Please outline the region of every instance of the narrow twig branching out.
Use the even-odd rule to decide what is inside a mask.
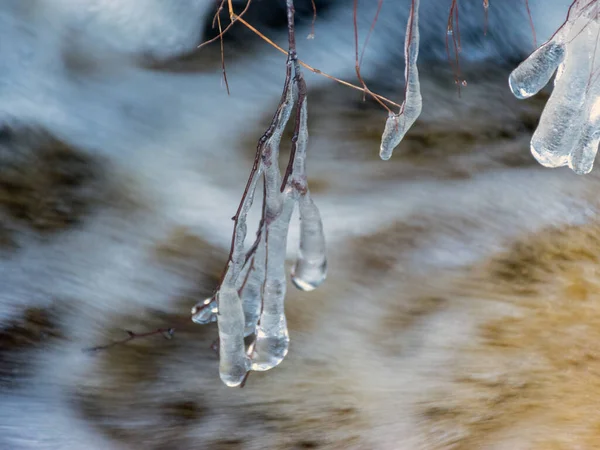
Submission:
[[[363,100],[365,99],[365,95],[368,94],[390,113],[393,111],[376,95],[370,91],[361,75],[361,65],[367,45],[378,18],[383,2],[383,0],[377,0],[379,1],[377,10],[371,26],[364,43],[362,51],[359,58],[358,18],[358,0],[354,0],[353,11],[354,38],[355,40],[355,69],[358,81],[361,83],[363,90]]]
[[[228,0],[228,7],[230,18],[230,24],[224,29],[216,36],[200,44],[197,48],[200,49],[214,42],[218,39],[222,39],[225,33],[227,33],[235,23],[241,19],[243,15],[247,12],[250,6],[252,0],[247,0],[246,5],[241,13],[237,15],[233,12],[233,8],[232,1]],[[225,0],[223,1],[217,11],[215,18],[220,14],[221,8]],[[213,19],[213,27],[214,23],[215,19]]]
[[[466,81],[461,79],[460,59],[461,45],[460,38],[459,15],[459,5],[458,0],[452,0],[448,17],[447,30],[445,41],[446,51],[449,63],[454,73],[455,83],[457,86],[459,98],[461,94],[461,85],[466,87]],[[486,5],[484,1],[484,9],[486,12],[486,24],[487,22],[487,10],[489,6],[489,1]],[[449,38],[451,37],[452,41],[452,46],[450,46]],[[451,47],[454,57],[451,56]]]
[[[313,16],[311,24],[311,31],[309,35],[308,34],[307,39],[314,39],[315,35],[315,25],[317,17],[317,9],[316,5],[315,0],[311,0],[312,7],[313,11]]]
[[[222,38],[236,22],[239,22],[271,46],[286,55],[288,52],[262,33],[243,18],[250,6],[251,0],[248,0],[242,12],[238,14],[234,12],[231,0],[228,1],[229,12],[231,23],[226,27],[216,36],[200,44],[197,48],[200,49]],[[298,63],[303,67],[310,71],[350,88],[366,93],[367,92],[380,103],[383,102],[393,106],[400,107],[400,105],[387,98],[369,91],[365,89],[330,75],[318,69],[313,67],[298,59]],[[313,15],[312,30],[308,37],[314,39],[314,24],[316,20],[316,5],[313,0]],[[212,23],[217,23],[218,19],[217,16],[219,13],[218,11]],[[224,61],[221,65],[224,66]]]
[[[533,45],[535,50],[537,47],[537,40],[536,33],[534,25],[530,7],[529,4],[529,0],[524,0],[527,13],[530,25],[532,31]]]
[[[149,332],[137,333],[129,330],[125,330],[128,336],[128,337],[108,344],[84,349],[84,351],[89,352],[94,352],[102,350],[106,350],[119,345],[123,345],[135,339],[143,338],[158,335],[163,335],[166,339],[170,339],[174,336],[175,328],[160,328]]]
[[[222,10],[225,0],[222,0],[221,4],[218,9],[217,13],[215,15],[217,22],[219,31],[220,41],[220,50],[221,62],[223,77],[227,92],[228,95],[230,95],[230,90],[228,81],[227,76],[225,63],[224,52],[223,32],[221,24],[220,14]],[[213,28],[214,26],[214,19],[213,21]]]

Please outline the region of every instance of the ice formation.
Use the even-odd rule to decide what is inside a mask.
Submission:
[[[380,149],[380,155],[381,159],[386,160],[390,159],[394,148],[397,147],[409,129],[420,115],[422,108],[422,101],[417,63],[419,47],[419,25],[418,21],[419,5],[419,0],[413,0],[407,26],[405,41],[405,98],[398,114],[390,112],[384,128]]]
[[[192,320],[203,325],[217,320],[219,331],[220,377],[227,386],[239,386],[244,382],[249,371],[266,371],[280,364],[288,352],[289,338],[284,308],[286,281],[285,265],[288,231],[295,206],[299,204],[300,226],[300,246],[292,277],[295,286],[306,291],[313,290],[325,280],[327,268],[323,227],[319,212],[310,195],[307,182],[305,163],[308,140],[306,87],[295,52],[292,24],[290,34],[290,50],[287,63],[286,81],[281,101],[271,125],[259,142],[255,162],[236,216],[231,249],[226,269],[217,293],[212,297],[201,302],[192,309]],[[254,243],[247,250],[244,245],[247,232],[247,215],[252,206],[255,192],[259,184],[262,188],[262,215]],[[283,177],[279,168],[279,148],[283,132],[295,109],[295,121],[290,160]],[[293,24],[293,1],[288,0],[288,19]],[[244,340],[249,337],[253,339],[247,347]]]
[[[531,141],[531,152],[540,163],[547,167],[558,167],[567,165],[578,174],[586,174],[592,170],[600,139],[600,86],[596,61],[600,62],[598,41],[600,37],[599,6],[597,0],[576,0],[571,6],[566,21],[553,37],[534,52],[511,73],[509,80],[510,88],[516,97],[524,99],[536,94],[545,86],[556,71],[553,91],[542,114],[540,121]]]

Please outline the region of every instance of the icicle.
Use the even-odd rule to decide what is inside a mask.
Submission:
[[[600,62],[600,49],[598,42],[600,35],[600,24],[598,20],[598,3],[579,0],[572,5],[565,23],[552,38],[533,53],[513,71],[509,79],[509,84],[512,91],[518,98],[527,98],[539,92],[549,81],[552,75],[556,70],[555,87],[544,109],[538,126],[531,140],[531,152],[540,163],[547,167],[558,167],[567,165],[579,175],[591,172],[598,147],[600,132],[600,116],[598,104],[600,97],[596,59]]]
[[[219,348],[220,358],[219,370],[222,381],[228,386],[234,387],[240,385],[244,379],[250,367],[250,360],[246,354],[244,342],[244,315],[240,299],[236,290],[228,287],[222,286],[218,294],[219,309],[218,322],[220,344]]]
[[[274,220],[268,225],[266,233],[266,273],[263,291],[263,305],[256,333],[256,341],[252,358],[252,370],[259,371],[268,370],[278,365],[288,353],[289,337],[284,309],[284,302],[286,290],[286,284],[285,263],[287,236],[292,213],[295,205],[294,201],[290,198],[283,202],[282,209]]]
[[[266,256],[265,241],[261,233],[254,256],[249,261],[249,272],[244,286],[243,286],[241,295],[245,317],[245,337],[255,333],[257,324],[261,311],[262,291],[265,275],[265,266],[264,262]]]
[[[298,257],[292,273],[292,281],[297,288],[306,291],[311,291],[318,287],[326,278],[327,267],[325,241],[322,222],[319,211],[312,199],[306,183],[306,172],[305,163],[308,138],[307,123],[307,100],[304,100],[300,113],[299,132],[291,180],[293,185],[299,190],[300,241]]]
[[[219,290],[216,295],[217,303],[217,320],[220,344],[219,350],[220,356],[220,363],[219,370],[222,381],[229,386],[239,386],[243,381],[250,366],[250,361],[246,354],[244,341],[245,317],[241,299],[238,294],[240,282],[238,280],[243,270],[246,259],[244,249],[244,245],[247,229],[246,221],[247,215],[252,205],[257,182],[262,172],[262,166],[257,166],[253,171],[247,185],[247,195],[245,195],[234,219],[235,223],[234,234],[229,262]]]
[[[294,84],[292,89],[288,89],[281,113],[281,120],[277,121],[277,126],[267,145],[265,165],[265,227],[264,236],[266,253],[265,262],[265,275],[263,288],[262,309],[256,330],[256,339],[252,355],[252,370],[259,371],[266,371],[278,365],[288,353],[289,337],[284,309],[284,303],[286,288],[285,262],[288,230],[294,206],[293,199],[289,197],[288,190],[280,191],[282,179],[278,164],[279,147],[282,134],[292,111],[297,91]]]
[[[292,273],[292,281],[297,288],[306,291],[311,291],[318,287],[326,278],[327,270],[327,266],[324,235],[322,222],[318,209],[308,193],[299,199],[300,224],[300,246],[297,260]]]
[[[419,47],[419,0],[413,0],[411,11],[408,22],[405,39],[405,99],[398,114],[390,113],[386,122],[382,138],[380,150],[380,155],[381,159],[386,160],[390,158],[395,147],[397,147],[409,129],[420,115],[422,108],[422,101],[417,63]]]
[[[220,287],[214,297],[198,303],[192,310],[192,319],[197,323],[208,323],[217,319],[220,342],[220,377],[227,386],[243,385],[249,370],[261,371],[268,370],[278,365],[288,353],[289,337],[284,308],[286,285],[285,263],[289,225],[296,203],[300,203],[301,235],[299,257],[294,270],[294,283],[301,289],[312,290],[322,283],[326,274],[325,243],[319,211],[312,200],[308,189],[305,162],[308,141],[306,87],[295,53],[293,26],[293,1],[287,0],[290,46],[284,92],[271,126],[260,140],[252,172],[236,215],[230,255]],[[263,205],[262,217],[254,244],[244,254],[244,244],[247,229],[246,216],[251,206],[259,177],[263,179]],[[279,168],[279,144],[295,103],[298,107],[290,160],[283,180]],[[255,338],[246,350],[243,338],[255,334]]]

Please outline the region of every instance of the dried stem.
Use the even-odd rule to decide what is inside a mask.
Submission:
[[[251,2],[251,0],[248,1],[243,11],[238,16],[233,10],[231,0],[228,0],[228,4],[231,23],[215,37],[200,44],[197,48],[200,49],[209,44],[214,42],[228,32],[234,23],[238,22],[242,24],[258,36],[264,41],[282,53],[287,54],[288,52],[282,48],[241,17],[246,13]],[[401,107],[397,103],[381,95],[371,92],[366,89],[332,76],[320,70],[315,68],[300,60],[298,62],[301,66],[314,73],[322,76],[345,86],[372,95],[379,103],[384,102],[392,106]],[[316,5],[314,5],[313,27],[316,16]],[[384,107],[389,110],[388,106]]]
[[[228,82],[225,63],[224,54],[223,29],[222,31],[220,16],[220,11],[222,10],[222,6],[225,0],[223,0],[216,15],[218,25],[220,40],[220,50],[221,62],[223,77],[228,95],[230,95],[230,90]]]
[[[461,44],[460,41],[459,14],[459,7],[458,0],[452,0],[449,12],[446,37],[445,39],[446,51],[449,63],[453,70],[455,78],[455,82],[457,85],[459,98],[461,93],[461,85],[466,85],[465,81],[461,80],[460,59]],[[449,36],[452,36],[452,47],[454,55],[454,58],[451,57],[450,49]]]
[[[214,42],[218,39],[222,39],[223,35],[228,32],[235,23],[235,22],[239,21],[242,17],[248,10],[252,0],[247,0],[245,7],[241,13],[237,15],[233,12],[233,8],[232,1],[228,0],[228,8],[231,21],[230,24],[215,37],[204,42],[197,46],[198,49],[202,48]],[[219,8],[216,14],[219,15],[221,7]],[[220,4],[223,5],[223,3]],[[214,18],[213,21],[214,24]]]
[[[90,352],[94,352],[102,350],[106,350],[116,346],[123,345],[131,341],[136,339],[148,337],[156,335],[161,334],[167,339],[171,339],[175,332],[175,328],[160,328],[153,331],[141,333],[135,333],[129,330],[125,330],[129,337],[105,345],[88,348],[83,351]]]
[[[314,39],[315,35],[315,25],[317,17],[317,10],[315,0],[311,0],[312,7],[313,11],[313,16],[311,24],[311,32],[308,37],[310,39]]]
[[[523,0],[525,1],[525,5],[529,20],[531,29],[532,29],[532,33],[534,49],[537,49],[537,41],[535,29],[531,12],[529,5],[529,0]]]
[[[382,0],[379,0],[378,8],[373,22],[366,39],[361,56],[359,57],[358,28],[357,18],[358,0],[354,0],[353,11],[354,39],[355,37],[355,69],[357,77],[363,88],[363,100],[366,93],[373,97],[376,101],[390,113],[392,112],[385,103],[370,91],[361,75],[360,68],[365,49],[375,24],[382,4]]]

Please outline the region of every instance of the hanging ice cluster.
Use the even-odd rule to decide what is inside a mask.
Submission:
[[[413,0],[407,26],[405,38],[405,98],[398,114],[390,112],[385,125],[380,148],[380,155],[381,159],[386,160],[390,159],[393,151],[399,144],[407,132],[419,116],[422,109],[422,100],[417,63],[419,48],[419,25],[418,20],[419,4],[419,0]]]
[[[227,386],[237,386],[243,383],[249,371],[266,371],[280,364],[288,352],[289,339],[284,308],[286,289],[285,261],[288,231],[294,207],[298,204],[300,219],[300,240],[298,257],[292,272],[292,281],[300,290],[311,291],[325,280],[327,269],[323,228],[319,212],[311,197],[308,189],[305,162],[308,139],[306,89],[295,54],[291,52],[288,58],[286,82],[281,102],[271,125],[259,142],[255,162],[236,216],[230,257],[220,287],[214,296],[196,305],[192,311],[192,320],[201,324],[217,321],[219,330],[220,377]],[[247,251],[244,246],[247,230],[246,218],[253,202],[255,192],[261,180],[263,191],[262,216],[254,243]],[[295,105],[295,128],[290,159],[286,173],[282,176],[278,165],[280,141]],[[245,338],[249,338],[252,342],[246,347]]]
[[[567,165],[578,174],[589,173],[592,169],[600,138],[600,90],[599,75],[596,60],[600,63],[600,49],[598,42],[600,37],[599,4],[597,0],[576,0],[571,6],[566,21],[553,37],[534,52],[511,73],[509,80],[510,88],[516,97],[524,99],[534,95],[544,87],[556,71],[553,91],[542,114],[540,121],[531,141],[531,152],[540,163],[547,167],[558,167]]]

